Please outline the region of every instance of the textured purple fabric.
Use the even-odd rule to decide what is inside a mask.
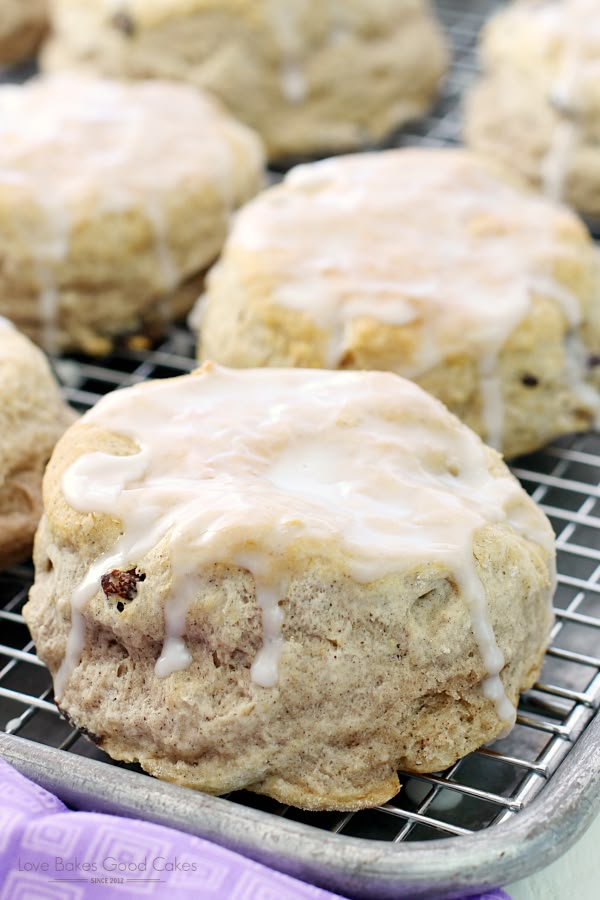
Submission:
[[[331,900],[339,896],[281,874],[211,843],[158,825],[101,814],[69,811],[61,801],[17,772],[0,759],[0,900],[122,900],[126,898],[168,897],[172,900],[286,900]],[[481,896],[480,900],[507,900],[507,895],[499,890]]]

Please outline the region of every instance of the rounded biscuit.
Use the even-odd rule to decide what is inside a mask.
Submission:
[[[466,105],[465,137],[469,145],[510,167],[528,180],[531,185],[553,199],[565,201],[597,224],[600,219],[600,31],[597,2],[592,0],[551,0],[545,3],[519,2],[511,4],[494,18],[484,30],[481,45],[483,76],[468,98]]]
[[[33,54],[38,47],[47,30],[48,0],[0,0],[0,66],[10,65],[20,62]]]
[[[293,169],[282,183],[261,194],[238,213],[218,264],[212,270],[194,320],[200,326],[200,357],[236,367],[287,366],[390,370],[414,380],[436,396],[489,443],[510,457],[537,449],[559,435],[591,428],[598,411],[598,351],[600,347],[600,268],[595,248],[583,224],[566,208],[539,197],[498,166],[464,150],[404,149],[327,160]]]
[[[235,121],[212,99],[187,86],[163,82],[124,83],[66,75],[34,80],[23,86],[0,87],[0,311],[50,351],[79,350],[94,354],[107,353],[118,339],[141,334],[152,340],[163,333],[171,321],[188,311],[198,294],[206,268],[218,256],[232,210],[259,190],[264,175],[261,141],[249,130]]]

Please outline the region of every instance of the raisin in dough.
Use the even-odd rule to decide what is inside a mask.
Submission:
[[[312,370],[229,370],[208,364],[193,375],[139,386],[108,395],[65,435],[55,451],[44,484],[45,515],[36,540],[36,579],[24,614],[40,655],[52,673],[59,707],[116,759],[138,761],[152,775],[218,795],[244,787],[307,809],[356,809],[385,802],[398,791],[398,767],[424,773],[439,770],[512,726],[519,690],[531,686],[539,671],[552,619],[550,604],[554,579],[554,545],[550,524],[492,449],[418,386],[393,374]]]
[[[597,253],[584,226],[569,210],[528,190],[495,165],[463,150],[406,149],[329,160],[293,169],[282,184],[263,193],[240,212],[225,245],[221,260],[209,275],[206,297],[199,309],[201,356],[231,366],[302,366],[390,370],[414,380],[437,397],[487,441],[510,457],[533,450],[560,435],[592,427],[598,411],[600,328],[600,268]]]
[[[79,66],[119,77],[156,77],[183,80],[215,93],[237,117],[262,134],[272,159],[360,147],[381,140],[395,127],[428,111],[449,59],[446,44],[427,0],[255,0],[123,0],[117,6],[113,0],[55,0],[53,7],[53,38],[45,55],[45,65],[50,68]]]

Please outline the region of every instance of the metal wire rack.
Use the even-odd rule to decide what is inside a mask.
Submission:
[[[416,846],[424,842],[472,835],[517,818],[539,796],[552,791],[557,771],[565,772],[585,731],[596,749],[600,746],[600,597],[600,435],[590,434],[562,440],[543,451],[518,461],[513,471],[552,521],[557,536],[559,577],[555,600],[556,622],[540,680],[521,700],[517,724],[509,736],[466,757],[444,773],[428,776],[400,776],[404,787],[398,796],[378,809],[346,814],[307,812],[284,806],[268,798],[242,792],[228,795],[229,809],[254,809],[267,814],[266,825],[286,821],[348,838]],[[38,659],[20,612],[34,573],[28,563],[0,573],[0,731],[102,763],[104,768],[118,766],[57,714],[48,671]],[[194,366],[192,335],[180,326],[151,351],[122,350],[99,362],[80,357],[58,358],[54,364],[68,400],[82,411],[107,392],[148,379],[168,377],[187,372]],[[498,4],[492,0],[466,2],[439,0],[438,8],[454,45],[454,66],[441,99],[431,116],[417,127],[397,134],[395,143],[440,145],[459,142],[461,96],[475,74],[474,50],[480,25]],[[135,774],[142,784],[150,781],[149,776]],[[389,896],[374,889],[368,896]],[[398,882],[396,896],[406,896]],[[198,823],[197,833],[206,833]]]

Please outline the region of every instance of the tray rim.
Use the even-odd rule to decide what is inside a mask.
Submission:
[[[358,900],[398,900],[402,898],[448,900],[522,879],[563,854],[586,830],[600,808],[600,712],[596,714],[538,797],[512,819],[468,836],[396,844],[335,834],[214,796],[203,794],[148,776],[0,732],[0,756],[26,776],[57,795],[71,808],[138,818],[177,829],[211,841],[292,876]]]

